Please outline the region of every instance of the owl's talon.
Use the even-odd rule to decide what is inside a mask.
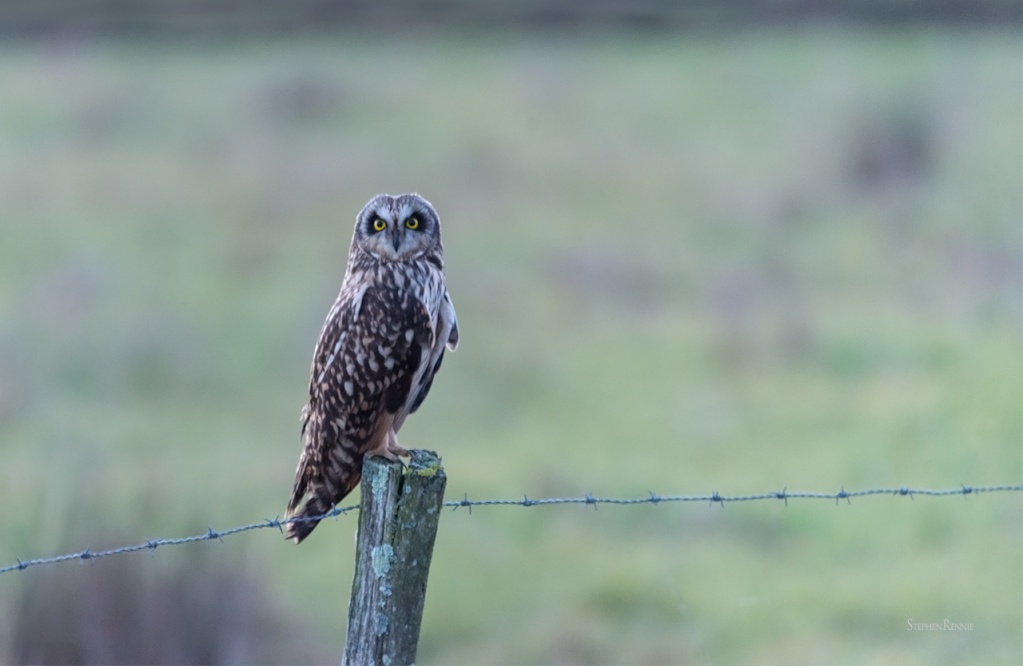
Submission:
[[[367,456],[377,456],[382,457],[392,462],[400,462],[404,465],[405,463],[399,459],[403,457],[407,458],[411,457],[411,452],[398,444],[392,431],[379,446],[365,454]]]

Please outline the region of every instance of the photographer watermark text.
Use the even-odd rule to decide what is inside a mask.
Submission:
[[[941,622],[916,622],[911,619],[907,619],[907,631],[973,631],[973,623],[967,623],[955,622],[945,617]]]

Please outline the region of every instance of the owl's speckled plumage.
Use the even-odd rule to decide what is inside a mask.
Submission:
[[[303,445],[287,516],[321,516],[353,490],[360,480],[364,455],[381,455],[391,459],[406,453],[395,437],[406,417],[421,405],[439,368],[445,348],[455,350],[459,336],[455,313],[445,282],[439,217],[431,204],[417,194],[377,195],[358,214],[341,290],[324,323],[313,356],[308,402],[302,412]],[[288,522],[286,535],[298,544],[315,528],[316,521]]]

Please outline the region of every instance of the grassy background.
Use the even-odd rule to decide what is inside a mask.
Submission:
[[[423,410],[405,425],[403,443],[442,452],[452,498],[692,493],[1017,483],[1023,475],[1021,121],[1020,37],[1013,32],[845,32],[821,30],[653,38],[614,33],[571,39],[531,36],[340,37],[256,43],[9,42],[0,49],[0,522],[0,562],[225,528],[282,513],[300,448],[297,429],[314,338],[340,283],[354,214],[376,192],[418,190],[434,202],[443,218],[449,278],[464,344],[446,363]],[[836,507],[824,502],[704,506],[491,508],[443,516],[420,646],[420,663],[1018,663],[1023,653],[1023,515],[1020,498],[1002,495],[963,499],[865,499]],[[203,573],[188,557],[239,572],[306,642],[309,660],[337,661],[354,558],[353,518],[322,525],[300,549],[264,530],[217,543],[66,567],[70,586],[137,559],[142,580],[181,565],[184,579]],[[0,614],[17,619],[50,572],[35,570],[0,578]],[[182,612],[206,610],[217,624],[218,587],[210,583]],[[971,632],[908,632],[907,622],[942,622],[972,623]],[[16,623],[0,623],[0,652],[18,660]]]

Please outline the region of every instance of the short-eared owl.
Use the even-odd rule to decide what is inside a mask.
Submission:
[[[357,216],[343,284],[322,328],[313,356],[308,402],[301,413],[303,444],[287,516],[309,517],[325,514],[360,482],[364,455],[379,455],[391,459],[408,453],[395,438],[407,416],[420,407],[440,366],[445,348],[454,350],[458,343],[458,325],[444,277],[440,221],[432,204],[416,194],[380,195],[370,200]],[[286,535],[298,544],[314,529],[316,521],[288,522]]]

